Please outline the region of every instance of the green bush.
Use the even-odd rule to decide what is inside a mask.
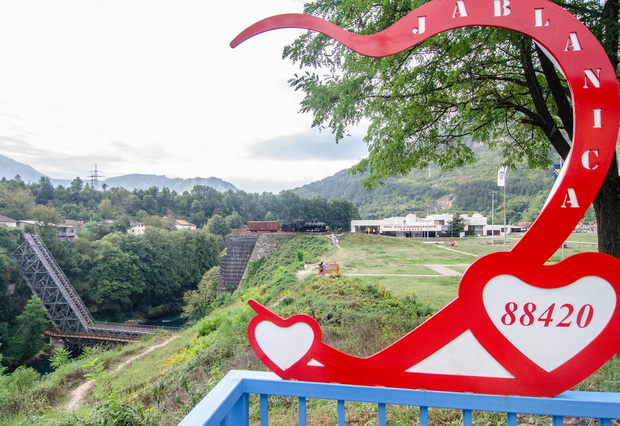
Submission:
[[[50,364],[53,369],[56,370],[62,366],[67,364],[70,360],[71,353],[67,349],[63,348],[56,348],[53,355],[50,358]]]
[[[40,378],[40,374],[30,367],[20,366],[14,371],[9,376],[8,386],[18,392],[21,392],[33,386],[38,379]]]

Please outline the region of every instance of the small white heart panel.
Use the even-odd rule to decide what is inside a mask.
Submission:
[[[286,370],[302,358],[311,348],[315,338],[313,329],[307,324],[302,322],[298,322],[286,327],[280,327],[270,321],[262,321],[256,326],[255,333],[256,340],[260,348],[271,361],[283,370]]]

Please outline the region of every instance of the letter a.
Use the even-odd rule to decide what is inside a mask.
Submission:
[[[568,203],[570,206],[570,208],[580,208],[577,198],[576,192],[574,188],[568,188],[567,191],[564,201],[561,207],[566,208]]]
[[[457,0],[456,4],[452,18],[461,17],[466,17],[468,16],[464,0]]]
[[[579,35],[575,32],[571,32],[570,34],[569,32],[569,39],[568,39],[566,47],[564,51],[580,51],[582,50],[578,36]]]

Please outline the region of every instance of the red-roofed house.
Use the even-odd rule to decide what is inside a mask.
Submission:
[[[190,229],[194,230],[196,229],[196,225],[186,221],[177,219],[176,221],[175,219],[175,225],[176,229],[180,230],[183,229]]]
[[[0,226],[10,228],[17,227],[17,221],[8,217],[1,215],[0,216]]]

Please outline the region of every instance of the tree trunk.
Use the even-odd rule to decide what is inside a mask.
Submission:
[[[595,199],[593,204],[595,211],[597,223],[598,243],[599,252],[605,253],[620,259],[620,178],[618,174],[618,165],[616,159],[614,158],[606,177]]]

